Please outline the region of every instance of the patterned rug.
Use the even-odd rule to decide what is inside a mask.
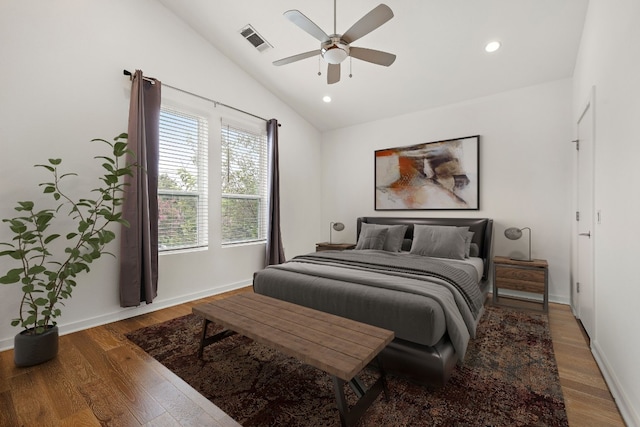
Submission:
[[[444,388],[432,390],[388,374],[389,400],[379,396],[360,420],[357,426],[568,426],[564,403],[546,315],[487,306],[475,338],[471,342],[463,365],[457,367]],[[202,320],[192,314],[129,333],[127,337],[176,374],[244,426],[340,426],[330,375],[236,334],[206,348],[202,361],[197,356]],[[367,369],[360,376],[366,384],[376,379],[377,372]],[[355,402],[354,394],[346,386],[347,401]]]

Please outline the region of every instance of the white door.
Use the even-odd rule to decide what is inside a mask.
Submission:
[[[594,124],[594,117],[593,94],[578,122],[577,179],[577,205],[578,209],[577,236],[577,277],[576,284],[577,314],[590,338],[594,339],[595,327],[594,257],[594,142],[593,138]]]

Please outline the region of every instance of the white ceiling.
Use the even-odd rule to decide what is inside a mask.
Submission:
[[[333,33],[333,0],[159,0],[214,46],[319,129],[323,131],[445,105],[465,100],[572,76],[587,7],[589,0],[383,0],[393,11],[394,17],[376,30],[356,41],[352,45],[395,53],[398,59],[389,68],[352,59],[353,78],[349,78],[349,58],[342,63],[342,80],[333,86],[326,83],[326,63],[321,64],[322,76],[318,76],[319,62],[315,57],[278,67],[271,64],[275,60],[320,48],[320,42],[283,17],[285,10],[298,9],[328,34]],[[380,0],[337,0],[337,31],[340,35],[364,15],[379,4]],[[274,47],[261,53],[239,34],[248,23]],[[484,44],[495,39],[502,41],[502,49],[492,54],[484,52]],[[328,104],[322,101],[323,95],[330,95],[334,101]]]

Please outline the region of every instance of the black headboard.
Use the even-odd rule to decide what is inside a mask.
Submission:
[[[426,225],[433,225],[468,226],[470,231],[474,232],[472,242],[477,244],[480,250],[480,256],[484,261],[484,271],[482,279],[484,282],[488,279],[492,254],[493,220],[488,218],[419,218],[397,217],[359,217],[357,220],[357,237],[359,237],[362,223],[389,225],[396,225],[400,224],[409,226],[405,234],[405,239],[413,239],[413,224]]]

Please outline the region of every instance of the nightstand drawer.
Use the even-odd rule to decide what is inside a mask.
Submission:
[[[504,266],[499,266],[495,271],[496,276],[495,279],[497,287],[525,292],[544,293],[545,289],[545,277],[546,273],[544,269],[528,269]]]

